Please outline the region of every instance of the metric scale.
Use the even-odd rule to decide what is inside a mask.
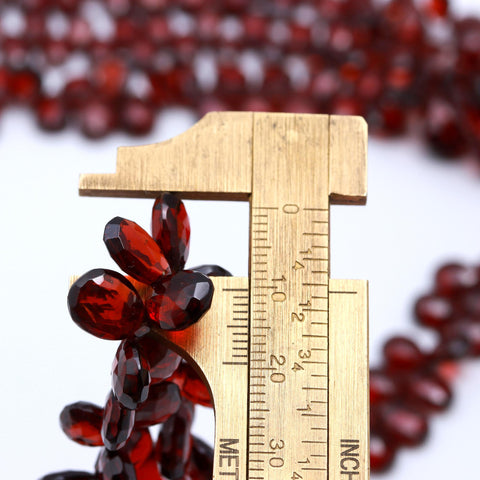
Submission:
[[[93,196],[155,197],[162,191],[176,192],[184,199],[246,200],[250,202],[250,230],[249,277],[213,277],[215,292],[211,309],[198,323],[181,332],[166,332],[165,337],[199,366],[199,372],[210,387],[215,406],[215,439],[214,480],[362,480],[369,479],[368,362],[367,282],[358,280],[335,280],[329,278],[329,207],[331,203],[363,204],[366,199],[366,123],[359,117],[298,114],[243,113],[209,113],[192,128],[171,140],[156,144],[118,149],[117,173],[82,175],[79,194]]]

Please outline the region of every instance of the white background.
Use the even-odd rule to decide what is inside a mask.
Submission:
[[[195,120],[187,111],[173,110],[162,114],[152,135],[140,140],[117,134],[100,142],[87,142],[73,130],[54,136],[40,133],[27,113],[14,110],[0,119],[0,313],[0,479],[34,480],[51,471],[66,469],[92,470],[98,449],[85,448],[68,440],[58,427],[58,415],[65,404],[84,399],[102,405],[110,384],[109,372],[117,343],[101,340],[82,332],[70,319],[66,307],[69,276],[97,267],[116,268],[102,243],[104,224],[114,216],[121,215],[149,228],[152,200],[81,198],[77,195],[79,173],[114,171],[116,146],[161,141],[186,130]],[[432,339],[413,326],[412,307],[415,297],[430,289],[432,275],[438,265],[452,259],[480,264],[480,179],[468,167],[439,162],[417,139],[394,141],[370,140],[369,165],[369,195],[367,207],[331,207],[331,278],[364,278],[370,281],[371,364],[378,364],[383,341],[396,332],[414,335],[427,347]],[[423,448],[402,451],[393,470],[384,476],[390,480],[477,478],[478,470],[473,459],[478,456],[477,433],[480,426],[480,361],[467,363],[455,383],[455,400],[449,412],[431,419],[431,436]],[[190,265],[216,262],[238,275],[247,275],[248,213],[247,203],[188,201],[187,206],[192,226]],[[212,412],[199,408],[194,431],[212,442],[214,423]],[[465,11],[471,2],[456,2],[457,9]]]

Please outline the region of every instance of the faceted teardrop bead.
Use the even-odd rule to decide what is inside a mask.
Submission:
[[[428,425],[425,416],[412,410],[398,406],[392,406],[384,410],[382,414],[382,420],[383,428],[388,437],[392,438],[396,442],[401,445],[408,446],[415,446],[421,444],[426,438],[428,431]]]
[[[155,202],[152,213],[152,236],[163,251],[173,272],[175,272],[183,269],[189,254],[190,224],[188,216],[183,202],[177,197],[170,193],[163,193]]]
[[[392,337],[384,346],[383,351],[387,366],[390,370],[410,370],[422,367],[426,359],[425,357],[416,344],[411,340],[405,337],[396,336],[398,337]]]
[[[108,450],[115,451],[124,447],[133,430],[135,418],[135,411],[131,410],[125,409],[116,398],[112,391],[109,393],[104,410],[104,415],[101,433],[104,444]]]
[[[474,268],[454,263],[453,263],[442,266],[437,272],[435,277],[436,289],[439,295],[451,296],[456,294],[462,290],[476,286],[479,281],[478,271]]]
[[[227,270],[220,266],[216,265],[205,264],[207,265],[202,265],[189,269],[200,273],[201,273],[207,276],[212,276],[216,277],[223,276],[232,276],[232,274]]]
[[[150,367],[151,384],[162,382],[173,374],[179,365],[182,359],[177,353],[167,347],[165,340],[161,333],[161,329],[158,325],[150,321],[142,326],[136,333],[135,344],[139,349],[141,354],[147,361]]]
[[[142,480],[137,478],[134,466],[122,456],[120,452],[113,452],[106,449],[102,449],[96,461],[95,470],[102,480]]]
[[[391,444],[387,443],[385,439],[381,436],[372,432],[370,439],[370,463],[372,471],[377,472],[382,472],[386,470],[390,467],[393,462],[395,455],[395,448]]]
[[[61,471],[63,472],[58,472],[46,475],[39,480],[98,480],[96,475],[87,472],[79,471]]]
[[[210,279],[201,273],[185,270],[176,273],[172,275],[167,275],[154,285],[154,292],[152,296],[146,300],[146,307],[150,317],[154,321],[158,322],[161,328],[168,330],[182,330],[196,323],[205,313],[210,308],[214,290],[213,284]]]
[[[184,400],[178,412],[164,423],[159,435],[157,445],[157,459],[161,467],[161,473],[172,480],[177,480],[182,478],[185,474],[186,465],[190,456],[192,445],[190,432],[194,414],[194,407],[188,400]]]
[[[111,340],[119,340],[131,335],[140,327],[144,317],[144,307],[141,299],[131,283],[120,274],[110,270],[102,269],[94,269],[81,276],[71,287],[68,296],[68,307],[72,318],[79,327],[100,338]]]
[[[164,253],[147,232],[134,222],[120,217],[116,217],[106,224],[104,235],[104,242],[111,256],[123,271],[130,275],[137,280],[144,283],[151,284],[158,280],[162,275],[170,273],[170,268]]]
[[[408,400],[413,403],[416,407],[420,407],[425,413],[430,413],[431,411],[435,411],[439,412],[447,409],[451,402],[452,398],[452,393],[447,384],[434,376],[419,376],[408,382],[407,389]]]
[[[125,408],[132,410],[136,409],[139,405],[147,399],[150,382],[149,366],[147,360],[140,354],[139,350],[131,340],[123,340],[118,349],[113,363],[112,374],[112,389],[116,397]]]
[[[165,381],[151,386],[147,400],[136,410],[135,419],[135,428],[145,428],[154,425],[163,423],[167,420],[179,410],[181,403],[181,396],[179,387],[174,383]]]
[[[60,415],[60,425],[65,434],[72,440],[80,444],[90,446],[102,446],[103,442],[101,434],[101,430],[103,418],[103,409],[93,404],[86,402],[76,402],[76,403],[65,406]]]
[[[173,375],[170,380],[176,383],[180,388],[183,396],[195,404],[199,404],[203,406],[213,408],[213,401],[208,387],[189,363],[183,361]]]
[[[213,475],[213,457],[214,453],[212,448],[204,442],[199,437],[192,436],[192,452],[187,467],[187,473],[191,478],[193,480],[211,480]]]
[[[398,391],[397,385],[393,379],[384,372],[377,370],[370,370],[370,404],[375,405],[381,402],[392,399],[397,395]]]
[[[435,295],[425,295],[417,301],[414,308],[416,317],[421,325],[437,329],[440,329],[453,320],[453,308],[449,299]]]

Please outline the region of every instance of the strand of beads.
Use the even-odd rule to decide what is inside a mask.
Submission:
[[[119,128],[131,134],[146,134],[152,127],[156,113],[173,105],[188,106],[200,114],[213,110],[249,110],[354,114],[365,116],[372,131],[386,135],[404,134],[413,125],[420,130],[431,147],[441,155],[454,158],[468,152],[479,153],[480,109],[477,77],[480,63],[480,20],[476,18],[457,19],[449,8],[447,0],[391,0],[387,3],[370,0],[263,0],[259,1],[237,0],[209,1],[185,0],[170,3],[165,0],[106,0],[99,2],[80,0],[27,0],[23,2],[5,1],[0,5],[2,62],[0,66],[0,106],[23,105],[32,110],[42,128],[55,131],[72,124],[90,138],[100,138]]]
[[[422,351],[414,341],[405,337],[393,337],[384,344],[384,362],[381,368],[370,370],[371,440],[371,471],[382,471],[390,467],[399,448],[419,445],[426,439],[428,431],[428,416],[446,410],[451,403],[452,395],[450,386],[453,374],[458,368],[456,362],[466,358],[474,358],[480,356],[480,278],[478,269],[453,263],[444,265],[437,272],[433,291],[419,299],[415,306],[415,316],[420,325],[434,330],[437,335],[437,346],[430,352]]]
[[[68,295],[68,307],[73,320],[84,330],[102,339],[121,340],[112,367],[112,386],[103,408],[88,402],[77,402],[64,408],[60,416],[61,428],[70,439],[82,445],[101,448],[93,473],[66,471],[48,475],[41,480],[162,480],[165,476],[172,480],[208,480],[212,477],[213,450],[190,432],[196,404],[213,407],[209,391],[194,369],[166,346],[160,330],[182,330],[197,322],[210,307],[214,287],[208,276],[231,275],[226,270],[214,265],[204,265],[184,271],[189,250],[190,224],[184,205],[178,198],[166,192],[155,201],[152,214],[152,236],[132,221],[116,217],[105,226],[104,241],[111,256],[128,277],[110,270],[98,269],[89,271],[73,284]],[[148,427],[162,425],[157,441],[153,441]]]

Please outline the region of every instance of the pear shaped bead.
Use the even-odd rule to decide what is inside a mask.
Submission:
[[[185,361],[183,361],[169,380],[175,382],[179,387],[183,396],[195,404],[198,404],[207,407],[213,408],[213,401],[208,387],[200,377],[192,365]]]
[[[118,349],[113,363],[112,374],[112,389],[116,397],[125,408],[133,410],[137,408],[139,404],[146,400],[149,391],[150,379],[149,366],[145,358],[140,354],[139,350],[132,341],[123,340]]]
[[[126,459],[120,452],[113,452],[106,449],[102,449],[97,459],[95,467],[97,473],[102,480],[142,480],[137,478],[133,464]]]
[[[232,274],[227,270],[220,266],[216,265],[207,264],[191,268],[190,270],[196,271],[205,275],[210,276],[218,277],[219,276],[232,276]]]
[[[65,434],[72,440],[80,444],[90,446],[103,446],[103,441],[101,435],[101,431],[103,415],[103,410],[102,408],[88,402],[76,402],[76,403],[65,406],[60,415],[60,425]]]
[[[116,398],[112,391],[109,393],[104,410],[104,415],[101,433],[105,447],[109,450],[114,451],[118,450],[125,446],[126,443],[133,431],[135,416],[135,411],[131,410],[125,409]]]
[[[152,213],[152,236],[165,254],[172,271],[178,271],[183,269],[187,260],[189,251],[190,229],[189,219],[183,202],[177,197],[169,193],[163,193],[155,202]]]
[[[140,282],[150,284],[156,281],[163,275],[170,272],[170,267],[161,249],[147,232],[134,222],[120,217],[116,217],[106,224],[104,235],[104,242],[112,258],[119,266],[122,270]]]
[[[119,340],[131,335],[139,328],[144,318],[145,310],[141,299],[131,283],[120,274],[110,270],[102,269],[94,269],[81,276],[71,287],[68,296],[68,307],[72,318],[79,327],[97,337],[110,340]]]
[[[168,419],[177,412],[181,404],[181,396],[179,387],[174,383],[165,381],[151,386],[147,400],[136,410],[135,417],[135,428],[144,428],[158,424],[164,423]]]
[[[205,313],[209,308],[211,304],[214,289],[213,284],[209,278],[200,273],[186,270],[170,275],[164,276],[160,281],[153,285],[154,291],[152,295],[146,302],[146,307],[150,317],[154,321],[158,322],[161,328],[168,330],[182,330],[196,323]]]

